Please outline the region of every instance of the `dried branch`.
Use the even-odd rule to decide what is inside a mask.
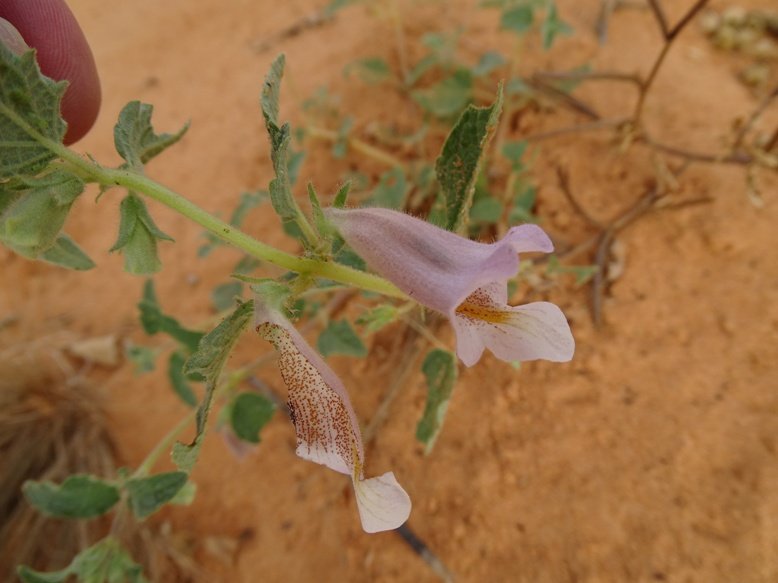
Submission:
[[[542,80],[546,79],[551,80],[568,80],[591,81],[604,81],[625,82],[635,84],[639,90],[643,85],[643,79],[636,74],[617,72],[619,71],[595,71],[591,72],[583,71],[556,72],[552,71],[543,71],[534,73],[533,77]]]
[[[778,86],[776,86],[760,103],[739,129],[735,137],[732,150],[738,150],[741,146],[747,134],[773,101],[778,95]],[[766,148],[766,151],[769,152],[771,148]]]
[[[670,32],[666,17],[660,4],[658,0],[648,0],[651,9],[659,25],[664,38],[668,41]]]
[[[580,204],[574,195],[570,186],[569,177],[568,172],[558,165],[556,171],[560,188],[568,201],[575,211],[591,225],[599,229],[603,229],[604,227],[602,223],[590,215],[586,209]]]

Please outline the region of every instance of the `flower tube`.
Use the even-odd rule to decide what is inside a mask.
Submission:
[[[466,366],[477,363],[486,347],[498,358],[507,361],[522,361],[540,359],[560,362],[569,361],[574,353],[574,340],[565,316],[556,305],[546,302],[536,302],[517,307],[507,305],[507,280],[518,272],[519,262],[518,252],[552,252],[554,246],[546,234],[538,225],[528,224],[514,227],[498,242],[487,244],[470,240],[403,213],[382,208],[342,209],[329,208],[325,212],[347,243],[379,274],[388,279],[417,302],[447,316],[455,329],[458,355]]]
[[[279,366],[283,380],[288,389],[288,403],[297,438],[297,456],[321,464],[351,477],[363,530],[370,533],[395,529],[404,523],[410,514],[411,500],[391,472],[369,479],[364,478],[364,450],[357,418],[343,384],[333,371],[307,343],[287,319],[257,298],[255,302],[255,321],[258,334],[273,344],[279,354]]]

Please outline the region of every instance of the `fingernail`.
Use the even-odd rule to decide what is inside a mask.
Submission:
[[[30,49],[19,32],[11,23],[0,17],[0,42],[13,52],[20,55]]]

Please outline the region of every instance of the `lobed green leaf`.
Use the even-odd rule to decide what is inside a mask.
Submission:
[[[114,142],[117,151],[126,162],[129,167],[138,170],[142,169],[143,165],[166,149],[180,140],[190,127],[188,122],[175,134],[156,134],[150,122],[154,106],[136,101],[130,101],[121,111],[114,129]]]

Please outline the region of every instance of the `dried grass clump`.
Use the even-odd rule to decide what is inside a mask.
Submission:
[[[98,389],[76,372],[63,352],[72,339],[67,335],[58,335],[0,351],[0,581],[14,581],[16,565],[25,564],[40,570],[58,569],[68,564],[74,555],[106,535],[110,526],[110,517],[91,520],[61,520],[44,517],[27,503],[20,491],[25,480],[50,480],[59,483],[72,474],[89,473],[105,477],[115,477],[117,468],[117,451],[111,435],[102,397]],[[180,550],[168,526],[159,528],[150,523],[138,524],[131,520],[123,520],[115,532],[135,558],[144,565],[147,576],[153,581],[184,581],[193,579],[191,558]]]

